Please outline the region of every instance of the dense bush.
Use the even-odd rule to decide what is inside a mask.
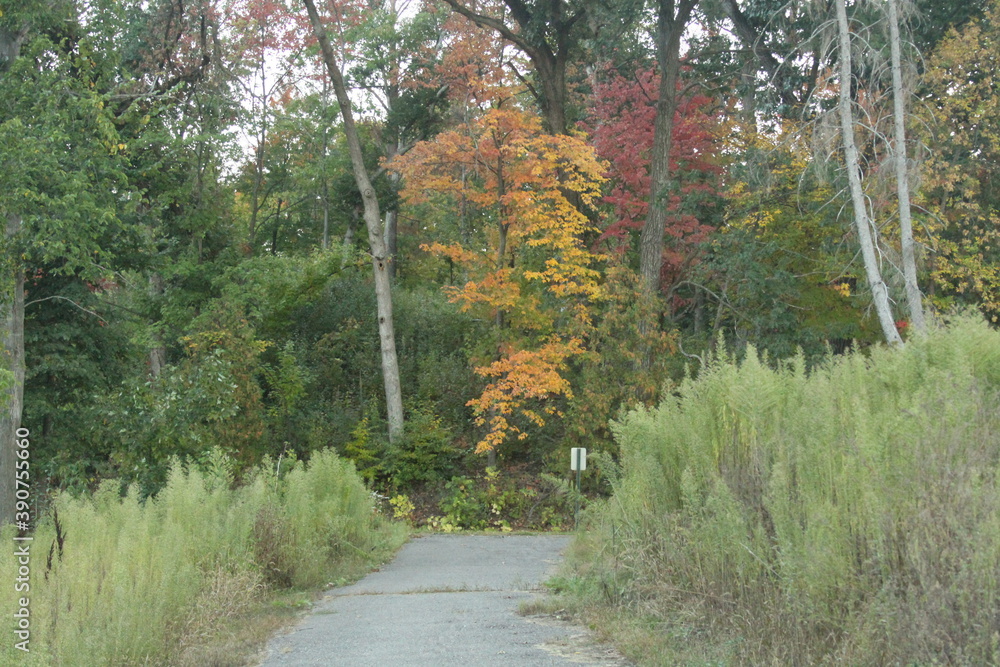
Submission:
[[[979,322],[961,320],[899,350],[880,349],[829,359],[808,373],[801,358],[772,370],[751,352],[741,363],[723,356],[677,387],[654,409],[632,411],[614,427],[622,451],[622,472],[611,499],[589,514],[592,534],[570,584],[594,601],[628,612],[654,630],[655,653],[680,662],[691,659],[691,645],[711,636],[701,658],[746,664],[995,664],[1000,658],[1000,334]]]
[[[429,408],[417,408],[408,412],[407,430],[401,442],[389,449],[386,462],[387,474],[392,486],[398,489],[408,489],[420,484],[438,484],[458,473],[459,464],[464,453],[453,443],[454,435]]]
[[[427,523],[430,527],[448,532],[466,529],[498,529],[506,531],[517,529],[562,529],[572,524],[574,492],[565,480],[547,474],[535,475],[522,470],[501,471],[495,468],[487,468],[483,474],[475,478],[459,476],[451,478],[444,486],[444,491],[439,500],[440,515],[428,516]]]
[[[93,497],[75,498],[64,492],[53,501],[54,512],[40,523],[32,540],[31,619],[31,653],[25,656],[7,641],[0,651],[0,662],[7,664],[69,665],[174,664],[200,640],[261,601],[267,586],[314,587],[338,578],[347,566],[380,558],[400,542],[402,531],[373,512],[372,499],[351,466],[331,452],[318,452],[308,464],[296,463],[280,478],[271,464],[258,468],[248,484],[234,489],[228,463],[216,454],[207,458],[202,471],[173,465],[163,490],[144,501],[136,485],[122,498],[117,483],[106,482]],[[17,571],[12,551],[8,548],[0,558],[3,572]],[[17,595],[11,585],[4,594],[5,606],[14,610]],[[12,544],[9,526],[1,534],[5,543]]]

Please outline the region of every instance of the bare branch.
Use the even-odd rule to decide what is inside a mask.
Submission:
[[[54,299],[67,301],[68,302],[82,311],[98,318],[102,322],[107,323],[106,320],[96,313],[82,306],[78,303],[69,298],[58,295],[54,295],[52,296],[46,297],[27,302],[23,305],[26,307],[35,304]]]
[[[499,19],[474,12],[467,7],[458,0],[442,0],[457,13],[470,20],[481,27],[492,29],[498,33],[505,39],[517,46],[534,60],[539,54],[538,50],[520,35],[512,30]],[[517,18],[517,11],[511,7]]]

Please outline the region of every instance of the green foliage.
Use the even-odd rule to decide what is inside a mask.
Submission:
[[[155,493],[164,482],[172,457],[198,457],[213,447],[220,447],[241,464],[242,471],[258,463],[262,457],[261,442],[265,427],[262,393],[256,375],[260,356],[267,344],[256,339],[253,330],[230,305],[223,303],[219,309],[211,311],[193,325],[191,335],[186,338],[187,357],[178,365],[165,369],[159,377],[139,383],[134,380],[125,382],[102,398],[101,421],[91,427],[94,441],[115,443],[109,454],[112,465],[125,482],[138,482],[143,495]]]
[[[374,514],[371,495],[360,481],[351,463],[340,458],[331,450],[315,453],[307,464],[299,464],[289,472],[284,480],[284,495],[281,503],[283,524],[289,539],[283,542],[289,555],[288,562],[295,564],[291,582],[298,587],[314,587],[330,580],[329,571],[340,561],[350,559],[368,559],[379,537],[371,531]]]
[[[387,469],[395,488],[407,489],[419,484],[433,484],[442,482],[457,473],[462,453],[454,444],[452,433],[428,407],[418,407],[408,412],[407,429],[402,440],[388,451]]]
[[[272,433],[285,442],[295,433],[295,424],[301,416],[301,405],[307,395],[307,387],[311,379],[311,374],[299,363],[294,341],[289,340],[277,354],[277,363],[263,367],[263,374],[270,390],[268,414],[270,420]]]
[[[298,464],[281,480],[270,467],[259,468],[248,485],[232,488],[232,464],[218,451],[203,458],[202,470],[172,465],[165,487],[155,496],[143,501],[137,486],[121,497],[117,483],[106,482],[93,497],[75,498],[63,492],[54,500],[55,513],[39,523],[32,544],[31,614],[32,618],[31,655],[42,664],[79,665],[108,664],[174,664],[196,631],[207,633],[261,601],[264,583],[313,587],[335,579],[352,563],[370,563],[400,543],[401,531],[374,514],[370,497],[351,465],[330,452],[320,452],[307,464]],[[19,663],[20,654],[8,641],[0,650],[0,662]],[[10,549],[0,559],[2,572],[15,572],[16,564]],[[2,597],[9,608],[14,608],[15,593],[12,586]],[[12,536],[9,526],[1,532],[9,544]]]
[[[476,479],[462,476],[453,477],[446,485],[439,505],[445,516],[429,518],[430,526],[448,531],[466,529],[498,529],[508,531],[514,529],[546,529],[561,528],[571,521],[573,496],[566,481],[547,475],[535,478],[511,472],[503,472],[495,468],[487,468],[484,474]]]
[[[481,494],[477,492],[475,480],[464,477],[453,477],[445,486],[445,495],[441,503],[441,508],[450,524],[460,528],[473,529],[483,529],[487,527],[487,510]]]
[[[595,309],[595,325],[588,344],[592,354],[584,355],[574,366],[574,396],[569,400],[565,419],[561,421],[565,436],[553,438],[558,448],[547,453],[564,457],[566,445],[586,447],[592,451],[612,444],[609,420],[625,407],[652,402],[667,379],[673,357],[676,334],[656,328],[651,330],[641,323],[656,320],[664,305],[659,300],[634,298],[642,290],[638,274],[622,266],[611,266],[605,271],[606,281],[601,288],[598,308]]]
[[[680,315],[694,339],[685,341],[689,353],[713,346],[720,331],[730,347],[741,352],[749,343],[772,358],[788,358],[801,348],[809,360],[822,356],[828,343],[842,346],[854,340],[873,340],[872,323],[859,316],[858,310],[870,302],[870,294],[858,293],[860,267],[852,267],[851,246],[844,245],[844,225],[830,201],[835,197],[832,167],[813,161],[803,130],[790,123],[784,127],[780,140],[759,133],[751,127],[740,128],[730,139],[739,146],[740,160],[730,166],[731,182],[726,222],[704,245],[704,255],[691,272],[690,282],[676,293],[686,306]]]
[[[1000,124],[997,120],[1000,104],[995,75],[1000,58],[1000,3],[990,1],[983,16],[967,22],[960,32],[950,31],[945,35],[928,61],[923,83],[927,114],[916,127],[931,150],[925,167],[919,203],[926,216],[933,253],[929,263],[936,288],[932,299],[941,310],[970,305],[977,307],[995,323],[1000,321],[1000,274],[998,270],[1000,239],[997,232],[1000,215],[1000,171],[984,165],[996,165],[1000,159]]]
[[[131,239],[135,230],[119,227],[118,213],[130,207],[120,140],[107,104],[107,96],[96,84],[115,64],[101,55],[94,61],[91,40],[83,36],[72,51],[67,35],[60,35],[59,30],[72,30],[68,25],[53,28],[53,35],[33,34],[22,47],[22,54],[0,78],[0,199],[0,211],[5,219],[10,215],[21,216],[24,227],[17,260],[51,264],[55,272],[68,273],[80,271],[93,278],[108,274],[103,261],[112,254],[108,238]]]
[[[267,325],[262,334],[275,341],[294,334],[297,364],[310,372],[305,396],[286,440],[301,454],[322,445],[341,447],[356,438],[351,434],[365,416],[373,438],[380,437],[384,397],[375,302],[371,284],[351,272],[326,282],[307,300],[301,298],[296,307],[286,311],[280,327]],[[394,294],[397,346],[402,381],[415,419],[420,422],[412,431],[418,440],[401,443],[401,452],[424,448],[448,430],[455,441],[472,433],[465,404],[475,387],[475,380],[468,366],[465,341],[475,336],[481,326],[470,317],[458,312],[435,290],[398,288]],[[380,471],[365,476],[372,479],[381,475],[392,477],[391,462],[382,459],[389,450],[373,439],[371,454],[379,458]],[[358,461],[359,470],[366,470],[371,463]],[[420,434],[427,428],[432,435],[426,437]],[[446,447],[440,451],[450,457]]]
[[[614,482],[615,496],[589,514],[595,536],[589,563],[579,566],[590,596],[632,614],[648,613],[668,627],[682,622],[695,634],[712,629],[712,641],[726,646],[729,661],[750,664],[799,664],[833,661],[855,664],[987,664],[996,662],[997,604],[1000,599],[1000,417],[992,407],[1000,394],[1000,335],[978,321],[962,318],[901,350],[873,349],[869,358],[859,353],[831,358],[809,373],[801,357],[771,370],[750,350],[741,363],[723,353],[695,378],[684,379],[656,408],[632,411],[614,427],[622,450],[623,476]]]
[[[406,495],[398,494],[390,499],[389,502],[393,512],[393,518],[400,520],[404,520],[408,522],[412,520],[413,513],[416,509],[414,504]]]
[[[456,311],[435,291],[401,291],[399,347],[404,375],[416,394],[410,416],[414,425],[400,445],[389,452],[381,432],[381,371],[371,286],[359,279],[339,275],[339,262],[332,253],[316,253],[307,258],[258,257],[234,265],[216,277],[198,316],[185,326],[168,356],[183,355],[152,378],[142,351],[151,343],[141,335],[144,324],[114,321],[115,306],[132,310],[136,298],[124,288],[96,296],[81,288],[73,296],[115,324],[111,326],[60,299],[30,331],[37,354],[30,371],[28,418],[51,419],[53,425],[40,440],[53,481],[64,488],[90,488],[101,478],[116,477],[128,483],[138,482],[143,495],[155,493],[165,482],[171,456],[194,461],[212,447],[221,447],[238,462],[240,476],[264,457],[286,451],[307,459],[311,452],[334,446],[355,462],[365,481],[408,489],[420,484],[442,482],[459,472],[464,460],[459,443],[470,439],[466,402],[473,386],[463,344],[477,325]],[[46,278],[45,290],[55,289],[55,279]]]
[[[264,371],[264,376],[276,394],[275,405],[269,410],[274,416],[287,417],[292,414],[305,394],[305,388],[308,378],[303,369],[298,365],[295,353],[295,343],[289,340],[278,354],[278,362],[276,366],[266,367]]]
[[[370,485],[379,477],[382,471],[381,458],[381,448],[377,447],[373,440],[368,416],[358,422],[351,434],[351,438],[344,446],[344,456],[353,462],[362,478]]]
[[[131,375],[133,358],[142,352],[129,340],[136,327],[133,322],[117,318],[114,306],[119,303],[115,293],[81,281],[77,276],[58,276],[40,269],[29,278],[25,330],[25,346],[31,352],[26,373],[23,423],[31,425],[33,451],[44,464],[44,472],[57,484],[82,488],[111,471],[108,464],[113,441],[91,438],[94,426],[106,418],[94,400],[94,396],[119,390],[122,378]]]

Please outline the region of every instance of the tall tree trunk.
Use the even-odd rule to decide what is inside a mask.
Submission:
[[[365,222],[368,232],[374,277],[378,314],[383,376],[388,416],[389,438],[391,443],[397,443],[403,434],[403,420],[402,397],[392,315],[391,282],[388,270],[389,259],[383,238],[382,220],[376,195],[364,163],[361,144],[353,116],[351,102],[334,52],[313,0],[304,0],[314,32],[319,42],[324,60],[339,103],[355,179],[362,196]]]
[[[323,126],[322,163],[322,190],[323,224],[322,247],[324,251],[329,250],[330,245],[329,226],[329,214],[330,210],[329,199],[329,186],[327,177],[329,138],[328,123],[326,123],[328,94],[327,82],[325,79],[322,96],[323,105],[322,110]]]
[[[160,331],[154,330],[152,337],[153,346],[150,350],[150,376],[154,379],[158,378],[166,364],[166,349],[162,340],[162,335]],[[158,272],[155,272],[150,275],[149,282],[149,294],[155,302],[162,298],[165,289],[162,275]]]
[[[24,269],[16,258],[12,273],[4,277],[0,301],[0,352],[3,361],[0,366],[13,374],[11,385],[4,391],[0,400],[0,525],[13,521],[15,512],[15,466],[16,460],[15,441],[21,424],[25,370],[24,347]],[[7,214],[6,240],[9,245],[15,243],[21,227],[21,217],[14,214]],[[20,257],[20,252],[11,252],[11,257]]]
[[[395,282],[397,276],[398,260],[397,254],[398,240],[398,209],[395,205],[385,212],[384,239],[388,261],[388,266],[390,281]],[[399,133],[393,133],[384,144],[383,149],[387,161],[398,155],[400,151],[401,137]],[[386,95],[389,113],[394,109],[398,108],[400,97],[400,87],[397,79],[387,86]],[[388,177],[391,186],[394,193],[398,193],[401,177],[399,173],[390,170]]]
[[[388,272],[390,281],[395,281],[397,270],[397,234],[398,210],[394,208],[387,211],[385,215],[384,236],[384,240],[388,262]]]
[[[498,234],[495,270],[501,275],[507,261],[507,249],[509,226],[507,222],[509,215],[506,206],[501,205],[497,230]],[[497,201],[504,201],[506,190],[505,173],[503,167],[503,157],[498,157],[496,163],[497,189]],[[505,327],[505,310],[498,306],[496,310],[494,324],[498,331]]]
[[[254,249],[257,230],[257,224],[260,208],[261,190],[263,183],[263,167],[267,134],[267,92],[266,85],[265,64],[262,58],[260,65],[262,110],[261,125],[259,129],[255,153],[253,185],[251,195],[251,212],[248,239],[250,247]]]
[[[323,189],[322,205],[323,207],[323,223],[322,244],[322,248],[324,251],[329,250],[330,245],[329,226],[329,201],[328,188],[324,180]]]
[[[547,58],[535,60],[536,70],[540,73],[542,92],[539,101],[549,133],[556,135],[567,135],[566,100],[566,73],[568,54],[564,45],[560,44],[556,51]]]
[[[677,107],[677,85],[680,69],[680,51],[681,37],[697,0],[682,0],[675,6],[674,0],[658,0],[657,47],[657,57],[660,71],[660,78],[650,171],[650,199],[648,213],[640,235],[640,272],[645,290],[650,294],[655,294],[659,288],[663,257],[665,225],[668,214],[670,175],[670,157],[675,114]]]
[[[0,396],[0,526],[13,521],[15,517],[15,471],[16,457],[15,442],[21,423],[25,369],[24,352],[24,270],[16,244],[21,230],[21,216],[7,212],[5,234],[6,249],[13,260],[10,274],[0,276],[0,367],[12,373],[12,383]],[[29,27],[25,24],[16,31],[6,28],[0,28],[0,74],[4,73],[19,56],[20,47],[28,33]]]
[[[696,288],[694,297],[693,330],[696,335],[703,333],[705,326],[705,296],[704,291],[700,288]]]
[[[586,3],[580,3],[576,12],[567,13],[568,8],[565,0],[549,0],[534,6],[521,0],[504,0],[504,5],[519,28],[514,29],[506,25],[503,19],[490,15],[477,13],[477,3],[460,0],[443,0],[453,10],[485,29],[492,30],[522,50],[527,56],[535,69],[536,83],[531,89],[541,108],[549,134],[562,135],[567,133],[566,101],[567,93],[567,68],[571,49],[578,43],[572,33],[574,25],[587,19]],[[550,27],[551,31],[547,31],[541,26]]]
[[[840,88],[838,109],[840,118],[848,178],[854,212],[855,224],[859,239],[868,282],[871,289],[876,312],[886,341],[894,345],[902,345],[902,340],[893,320],[887,287],[881,276],[872,230],[872,222],[869,215],[862,186],[859,158],[854,136],[855,131],[851,97],[852,67],[850,44],[850,35],[845,0],[835,0],[839,38]]]
[[[790,110],[802,108],[804,100],[808,100],[808,92],[802,92],[800,87],[798,98],[796,94],[796,88],[787,85],[781,62],[765,43],[764,36],[757,30],[739,7],[737,0],[720,0],[721,8],[730,21],[736,34],[743,43],[743,45],[753,53],[755,59],[744,63],[744,80],[748,82],[749,96],[755,96],[757,85],[755,81],[758,69],[762,67],[769,77],[769,87],[776,91],[783,104]],[[752,116],[756,108],[753,99],[743,99],[744,109]]]
[[[278,239],[281,222],[281,209],[284,202],[281,198],[278,198],[275,216],[275,222],[272,234],[271,252],[272,256],[276,256]]]
[[[341,243],[341,270],[346,267],[352,256],[353,252],[354,238],[355,230],[359,216],[358,212],[356,208],[352,208],[350,217],[349,217],[346,230]]]
[[[923,334],[926,330],[921,291],[918,287],[912,226],[905,130],[905,99],[902,72],[901,42],[897,4],[897,0],[888,0],[888,13],[891,49],[893,93],[894,157],[900,227],[901,247],[903,270],[907,300],[913,330]]]
[[[6,26],[0,27],[0,73],[6,72],[10,66],[19,56],[20,48],[28,33],[30,27],[28,23],[24,23],[15,30],[12,26]]]

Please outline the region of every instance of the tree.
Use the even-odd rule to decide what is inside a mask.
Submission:
[[[271,193],[275,178],[270,178],[265,166],[268,147],[273,145],[268,136],[274,122],[272,108],[290,87],[293,74],[295,53],[289,49],[286,34],[293,29],[288,23],[288,14],[285,6],[272,0],[250,0],[236,7],[232,21],[236,34],[238,54],[233,63],[238,68],[244,70],[241,80],[244,95],[249,107],[246,112],[252,132],[254,158],[251,164],[250,211],[247,243],[252,249],[256,247],[259,215]]]
[[[703,305],[695,298],[688,308],[693,317],[694,343],[713,344],[723,333],[729,349],[741,349],[750,344],[774,358],[790,357],[800,348],[808,358],[824,354],[828,345],[842,351],[852,340],[864,344],[874,338],[865,321],[858,317],[858,306],[868,306],[857,286],[863,279],[851,262],[858,252],[846,241],[850,236],[831,201],[836,197],[839,184],[826,169],[817,168],[814,137],[802,130],[804,123],[789,119],[777,127],[756,128],[756,122],[741,123],[737,112],[721,152],[729,157],[726,172],[726,203],[722,220],[703,248],[699,263],[693,267],[691,280],[703,288]]]
[[[628,78],[610,69],[594,87],[594,102],[587,128],[599,156],[609,162],[610,191],[602,200],[614,207],[614,217],[603,231],[602,238],[621,246],[630,244],[637,230],[641,230],[648,216],[651,200],[651,178],[650,167],[656,114],[656,92],[659,88],[659,78],[653,71],[641,69]],[[695,260],[700,245],[712,229],[708,222],[722,207],[717,184],[723,170],[718,154],[720,122],[712,100],[704,94],[683,95],[675,113],[671,146],[671,168],[676,185],[665,204],[669,215],[664,233],[673,240],[666,251],[660,280],[671,290]],[[678,81],[677,86],[682,89],[685,83]]]
[[[742,70],[741,101],[745,117],[752,118],[753,114],[764,111],[766,115],[806,120],[815,113],[814,92],[820,79],[827,53],[819,36],[823,34],[816,20],[823,21],[827,18],[804,3],[789,3],[778,0],[744,0],[721,0],[720,7],[724,16],[729,20],[738,41],[743,48],[731,65]],[[743,54],[751,54],[752,58],[742,58]],[[764,77],[757,76],[759,71],[763,71]]]
[[[360,62],[350,69],[351,79],[373,99],[384,120],[373,124],[373,136],[381,146],[383,158],[387,160],[405,152],[418,140],[425,139],[436,126],[443,107],[445,88],[432,89],[421,78],[433,67],[439,56],[441,36],[438,14],[424,8],[408,17],[406,4],[395,0],[382,0],[369,6],[366,19],[357,29],[353,43],[358,52]],[[384,239],[388,255],[392,258],[388,266],[391,279],[395,280],[400,258],[398,251],[398,208],[395,195],[400,186],[397,172],[388,172],[387,177],[393,195],[384,212]]]
[[[107,274],[103,257],[110,254],[100,243],[105,232],[117,223],[117,212],[128,207],[128,190],[121,169],[122,144],[115,127],[106,84],[114,65],[98,52],[71,4],[36,5],[32,3],[0,17],[0,51],[6,59],[0,63],[0,200],[0,218],[5,221],[3,277],[0,286],[0,339],[4,347],[4,367],[13,377],[0,419],[0,523],[14,519],[14,441],[21,425],[23,388],[25,374],[24,333],[25,273],[28,266],[48,263],[58,273],[96,278]]]
[[[921,292],[917,281],[917,274],[911,216],[909,181],[909,167],[907,161],[905,95],[902,70],[902,51],[897,4],[897,0],[887,0],[891,55],[894,143],[893,147],[897,193],[897,207],[899,213],[902,263],[908,307],[912,325],[915,331],[923,334],[926,330]]]
[[[655,36],[657,60],[660,79],[657,98],[657,109],[650,163],[650,204],[640,237],[640,272],[646,292],[650,295],[659,292],[663,260],[664,236],[668,215],[668,203],[672,176],[670,162],[673,138],[673,129],[678,102],[678,82],[680,74],[680,55],[681,39],[696,4],[696,0],[657,0],[657,26]]]
[[[3,247],[5,258],[0,286],[0,349],[3,355],[2,369],[5,373],[3,391],[4,404],[0,413],[0,525],[13,521],[15,517],[15,468],[16,458],[15,439],[20,428],[23,405],[24,363],[24,268],[22,264],[20,242],[23,214],[6,203],[0,209],[6,219]],[[32,27],[30,16],[4,16],[0,32],[0,84],[8,83],[9,71],[19,58],[22,45]],[[13,129],[8,125],[16,119],[4,118],[0,129],[9,141],[15,138],[9,129],[20,130],[20,122]],[[6,145],[3,149],[7,155],[16,145]]]
[[[930,116],[922,127],[921,136],[930,154],[924,165],[919,204],[929,214],[921,220],[933,231],[932,275],[936,289],[931,298],[938,307],[947,308],[957,303],[975,305],[993,322],[1000,321],[1000,170],[1000,122],[1000,97],[995,77],[1000,63],[1000,4],[994,0],[985,15],[966,24],[961,31],[951,30],[928,58],[921,100],[930,111]]]
[[[378,201],[367,170],[365,166],[361,143],[353,115],[351,102],[334,50],[313,0],[304,0],[306,8],[339,104],[355,178],[363,200],[365,222],[368,232],[379,315],[380,346],[382,353],[383,376],[387,408],[390,441],[397,442],[403,433],[403,420],[402,397],[392,315],[391,281],[388,268],[389,261],[384,240],[384,233]]]
[[[501,4],[493,3],[485,5],[493,10],[489,13],[479,12],[474,4],[456,0],[443,0],[456,12],[484,28],[491,30],[520,49],[532,61],[538,84],[529,88],[540,105],[548,130],[554,134],[565,134],[568,128],[567,115],[567,71],[573,49],[577,47],[587,23],[590,10],[587,3],[573,0],[536,1],[506,0]]]
[[[479,312],[493,320],[493,336],[480,349],[476,372],[490,381],[479,398],[469,401],[478,423],[488,428],[476,451],[493,452],[512,435],[524,440],[529,434],[515,416],[539,426],[544,423],[543,415],[556,413],[552,400],[556,395],[572,396],[572,390],[563,373],[570,358],[585,353],[584,343],[591,323],[590,306],[598,291],[598,273],[592,265],[598,258],[581,243],[591,223],[566,197],[566,190],[576,193],[584,205],[592,205],[597,196],[603,168],[589,147],[578,137],[544,134],[538,117],[515,107],[511,98],[456,129],[439,134],[433,141],[421,142],[391,165],[405,177],[404,198],[412,205],[431,203],[466,210],[470,228],[462,241],[428,243],[424,248],[460,267],[468,279],[460,286],[447,287],[450,299],[464,309]]]
[[[253,159],[249,166],[249,201],[250,211],[246,241],[250,248],[256,249],[261,215],[274,190],[276,180],[265,164],[270,159],[266,151],[275,145],[269,135],[274,124],[273,109],[291,86],[294,73],[295,52],[285,35],[294,29],[289,25],[287,8],[283,4],[268,0],[250,0],[231,6],[231,23],[233,27],[235,52],[232,65],[240,74],[238,81],[243,91],[246,124],[250,126],[247,136],[253,143]]]
[[[962,31],[972,20],[981,19],[988,13],[993,4],[992,0],[970,0],[959,3],[943,3],[936,0],[914,0],[914,13],[917,18],[912,28],[915,45],[920,53],[932,53],[952,31]]]
[[[840,81],[838,106],[845,161],[854,214],[855,228],[860,244],[868,283],[872,291],[874,304],[886,341],[895,345],[903,344],[892,314],[887,287],[882,278],[872,232],[872,223],[861,180],[861,171],[855,137],[855,123],[852,107],[851,91],[853,78],[850,33],[845,0],[835,0],[839,40],[838,47]]]

